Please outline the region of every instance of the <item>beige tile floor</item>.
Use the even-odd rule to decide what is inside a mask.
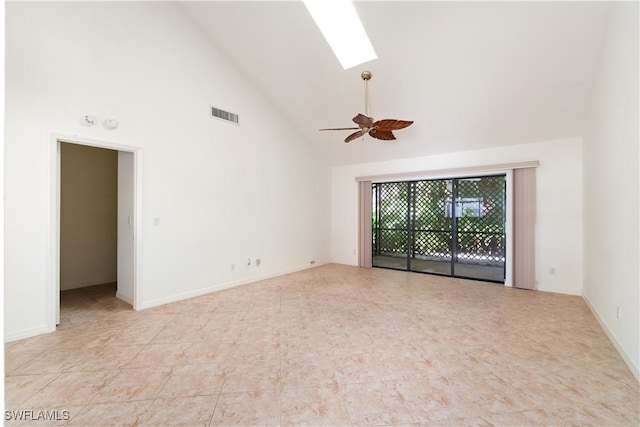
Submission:
[[[6,409],[42,411],[67,420],[22,422],[9,420],[6,425],[59,425],[80,426],[111,425],[187,425],[191,426],[246,425],[336,426],[387,425],[425,426],[440,425],[605,425],[639,425],[639,386],[580,297],[511,289],[484,283],[388,270],[328,265],[136,313],[114,297],[113,284],[64,293],[60,326],[57,332],[6,344]]]

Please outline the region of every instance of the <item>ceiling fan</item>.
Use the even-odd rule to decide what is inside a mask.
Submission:
[[[396,138],[392,131],[405,128],[414,123],[410,121],[391,119],[385,119],[376,121],[372,118],[368,116],[369,97],[368,90],[368,82],[372,76],[371,72],[367,71],[362,71],[361,76],[365,83],[365,114],[358,114],[351,120],[359,126],[357,127],[333,128],[320,129],[320,131],[335,130],[358,130],[347,136],[343,142],[347,143],[354,140],[368,133],[371,137],[382,140],[395,140]]]

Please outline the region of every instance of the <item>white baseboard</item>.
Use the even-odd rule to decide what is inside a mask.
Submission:
[[[260,276],[251,277],[251,278],[228,282],[201,289],[191,291],[157,299],[144,302],[143,301],[137,309],[146,309],[163,305],[188,299],[248,284],[301,271],[321,266],[328,263],[317,263],[313,265],[306,265],[285,270]]]
[[[32,337],[43,334],[48,333],[55,331],[55,325],[52,330],[47,325],[43,325],[37,327],[25,329],[18,331],[12,332],[5,334],[4,339],[6,343]]]
[[[61,284],[60,290],[62,291],[76,289],[86,287],[106,284],[115,283],[117,282],[117,279],[97,279],[99,280],[94,280],[74,283],[70,284]]]
[[[321,266],[328,263],[318,263],[313,265],[306,265],[260,276],[257,276],[242,280],[229,282],[202,289],[187,292],[142,303],[139,309],[145,309],[204,295],[214,292],[219,291],[276,277]],[[6,333],[4,337],[6,343],[47,333],[54,332],[56,329],[55,324],[51,330],[47,325],[43,325],[37,327]],[[133,302],[129,297],[117,292],[116,297],[133,306]]]
[[[597,311],[587,297],[583,295],[583,298],[589,308],[609,339],[612,343],[622,358],[629,369],[636,379],[636,380],[640,381],[640,374],[638,366],[635,365],[633,361],[628,355],[622,346],[618,341],[615,336],[610,330]]]
[[[117,291],[115,297],[130,305],[133,307],[133,299]]]

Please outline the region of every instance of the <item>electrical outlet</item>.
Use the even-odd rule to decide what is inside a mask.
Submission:
[[[315,264],[315,260],[311,260],[310,263],[310,264],[314,265],[312,264]]]
[[[556,267],[550,267],[549,272],[550,275],[556,275]]]
[[[619,306],[617,306],[616,309],[616,316],[617,320],[620,320],[621,318],[621,310]]]
[[[235,271],[235,264],[231,264],[230,269],[231,271]]]
[[[259,258],[255,260],[255,264],[256,266],[260,266],[261,262],[261,258],[260,260]]]

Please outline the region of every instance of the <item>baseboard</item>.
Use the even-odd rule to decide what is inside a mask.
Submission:
[[[115,297],[130,305],[133,307],[133,299],[117,291]]]
[[[264,280],[313,268],[328,264],[328,262],[311,265],[306,265],[277,272],[236,281],[228,282],[206,288],[183,293],[142,303],[139,309],[145,309],[200,296],[227,289]],[[56,330],[55,324],[52,330],[46,324],[38,327],[30,328],[4,334],[4,339],[6,343],[32,337],[43,334],[53,332]],[[133,301],[129,298],[120,293],[116,293],[116,297],[133,306]]]
[[[32,337],[43,334],[48,333],[55,331],[55,325],[53,330],[49,329],[48,325],[44,325],[36,327],[25,329],[18,331],[6,333],[4,337],[5,343],[9,343],[10,342]]]
[[[609,339],[612,343],[622,358],[629,369],[636,379],[636,380],[640,381],[640,374],[639,369],[628,355],[622,346],[618,341],[613,333],[609,329],[592,304],[587,297],[583,295],[583,298],[589,308]]]
[[[297,272],[317,267],[328,264],[329,263],[318,263],[313,265],[306,265],[260,276],[253,277],[236,281],[227,282],[209,287],[170,296],[144,302],[143,301],[137,309],[146,309],[159,306],[184,300],[240,286]]]
[[[112,283],[116,283],[118,279],[110,279],[104,280],[100,279],[98,280],[94,280],[83,282],[76,283],[72,284],[67,284],[63,286],[62,283],[60,290],[63,291],[76,289],[86,287],[107,284]]]

